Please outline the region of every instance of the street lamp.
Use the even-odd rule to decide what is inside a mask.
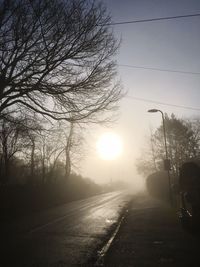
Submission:
[[[171,180],[169,171],[170,169],[170,162],[168,156],[167,144],[166,139],[166,132],[165,123],[164,114],[161,110],[157,109],[152,109],[148,110],[149,113],[153,113],[160,112],[162,116],[163,128],[164,141],[165,149],[165,153],[166,159],[164,161],[164,167],[166,171],[167,169],[168,176],[169,192],[169,196],[171,205],[172,205],[172,201],[171,186]]]

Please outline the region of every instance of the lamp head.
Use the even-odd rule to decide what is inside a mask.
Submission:
[[[160,111],[157,109],[151,109],[149,110],[148,111],[148,112],[153,113]]]

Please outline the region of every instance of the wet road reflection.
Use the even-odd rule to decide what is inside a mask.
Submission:
[[[56,266],[74,266],[85,263],[89,259],[96,249],[103,241],[111,226],[116,223],[123,208],[130,200],[131,196],[128,192],[113,192],[92,197],[84,200],[72,202],[59,207],[24,218],[9,225],[1,227],[2,236],[4,241],[4,245],[2,251],[2,256],[0,260],[0,266]]]

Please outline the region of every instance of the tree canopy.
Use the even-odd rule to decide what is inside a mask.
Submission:
[[[168,156],[171,162],[171,171],[174,177],[177,177],[179,173],[179,169],[182,163],[190,159],[196,159],[199,157],[200,153],[199,139],[200,135],[199,126],[200,125],[198,120],[194,121],[190,120],[178,119],[173,113],[170,118],[166,113],[165,118],[166,134],[167,144]],[[147,147],[144,155],[139,159],[137,164],[137,168],[139,172],[145,174],[145,176],[157,171],[163,170],[163,164],[160,163],[166,158],[166,153],[164,144],[163,127],[162,125],[158,127],[151,137],[151,146]]]
[[[97,114],[112,110],[115,108],[118,101],[122,96],[121,88],[114,78],[116,73],[113,57],[117,49],[118,45],[109,26],[110,18],[102,4],[95,1],[83,0],[2,0],[0,3],[0,114],[2,116],[9,112],[16,112],[26,110],[37,113],[43,116],[58,120],[64,119],[70,121],[77,121],[94,120]]]

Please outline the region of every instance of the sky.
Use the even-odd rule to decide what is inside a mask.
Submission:
[[[176,70],[186,72],[200,73],[200,16],[168,20],[132,24],[116,25],[112,26],[116,38],[122,40],[116,59],[118,66],[118,76],[124,89],[127,91],[126,97],[122,99],[119,105],[119,120],[109,129],[102,126],[93,126],[87,134],[87,155],[81,166],[81,173],[85,176],[90,177],[98,183],[105,183],[111,180],[118,180],[131,181],[135,187],[143,185],[143,180],[137,173],[135,165],[137,158],[141,156],[150,134],[150,129],[154,131],[158,127],[161,122],[161,113],[148,113],[147,110],[153,108],[160,109],[169,115],[173,113],[179,118],[188,118],[200,116],[200,111],[155,103],[150,102],[152,101],[200,109],[199,103],[200,93],[200,75],[165,71],[155,71],[142,68],[154,68],[164,70]],[[113,22],[118,22],[172,16],[200,13],[200,0],[106,0],[104,2],[111,17]],[[123,143],[123,151],[120,157],[115,160],[109,161],[102,160],[98,155],[96,151],[96,143],[98,139],[103,133],[111,131],[120,135]],[[126,67],[121,65],[130,65],[139,67],[140,68]],[[142,101],[134,98],[145,99],[149,101]]]

